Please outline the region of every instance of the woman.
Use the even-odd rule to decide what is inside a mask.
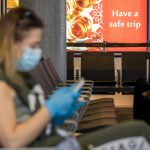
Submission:
[[[43,27],[41,20],[30,10],[26,8],[16,8],[9,11],[0,21],[0,147],[6,147],[13,148],[20,147],[31,146],[35,147],[40,146],[44,147],[56,145],[63,138],[56,136],[42,136],[45,128],[49,122],[53,122],[54,126],[58,126],[62,125],[65,121],[67,119],[74,114],[75,111],[80,107],[85,104],[78,101],[77,100],[80,94],[80,93],[72,93],[72,87],[68,87],[62,88],[58,90],[50,97],[45,101],[44,100],[43,92],[40,86],[33,82],[33,79],[28,76],[28,72],[30,71],[38,64],[41,57],[41,49],[39,48]],[[80,144],[86,147],[89,147],[87,145],[91,144],[95,146],[103,145],[103,149],[105,148],[106,144],[112,141],[117,141],[124,138],[142,136],[150,143],[150,131],[148,126],[143,123],[135,122],[131,122],[102,130],[98,130],[92,133],[87,134],[86,136],[82,136],[79,140]],[[35,106],[32,104],[35,102],[36,98],[40,100],[41,107],[35,112]],[[132,142],[130,146],[134,146],[132,138]]]
[[[33,114],[33,109],[32,100],[36,97],[35,94],[39,94],[43,93],[42,89],[35,84],[28,83],[23,74],[28,72],[34,68],[39,62],[41,57],[42,51],[39,46],[41,39],[43,27],[42,21],[30,10],[25,8],[16,8],[11,10],[1,19],[0,24],[0,84],[0,124],[0,145],[4,147],[20,147],[25,146],[30,144],[37,139],[47,124],[53,120],[53,124],[57,126],[63,124],[66,119],[73,115],[76,110],[80,106],[81,102],[77,102],[77,99],[80,93],[75,93],[71,92],[72,87],[64,88],[60,89],[53,94],[45,103],[43,98],[42,106],[37,112]]]

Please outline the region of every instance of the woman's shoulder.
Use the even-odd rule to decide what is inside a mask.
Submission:
[[[9,89],[10,87],[5,81],[1,80],[0,81],[0,88],[2,88]]]
[[[5,96],[3,95],[12,96],[14,97],[16,94],[13,88],[4,81],[2,80],[0,80],[0,92],[1,90],[0,95],[3,96],[1,95]]]

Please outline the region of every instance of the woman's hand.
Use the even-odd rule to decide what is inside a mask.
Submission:
[[[48,99],[45,104],[45,106],[47,109],[52,119],[55,126],[59,126],[63,124],[65,120],[72,116],[75,112],[76,110],[85,105],[85,103],[83,102],[78,101],[79,95],[80,97],[80,92],[74,93],[72,89],[72,86],[68,87],[65,87],[61,88],[54,92],[54,94],[50,97]]]

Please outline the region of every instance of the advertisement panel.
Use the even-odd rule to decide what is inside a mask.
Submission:
[[[102,42],[104,41],[108,42],[127,43],[143,43],[147,42],[147,0],[114,0],[77,0],[67,0],[66,3],[67,35],[67,42],[77,43],[78,42],[90,43],[97,42]],[[106,51],[146,51],[146,48],[107,48]],[[69,49],[82,51],[86,50],[87,51],[101,51],[103,48],[79,48],[67,48]]]

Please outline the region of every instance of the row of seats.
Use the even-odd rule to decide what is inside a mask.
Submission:
[[[125,93],[130,94],[134,92],[134,88],[135,82],[139,77],[144,77],[148,76],[149,78],[149,67],[147,62],[149,59],[149,53],[145,52],[125,52],[120,55],[122,62],[122,68],[121,70],[117,70],[118,74],[118,78],[116,83],[115,76],[114,55],[115,54],[111,52],[105,53],[101,52],[82,52],[77,56],[81,58],[81,76],[88,80],[93,80],[94,82],[94,92],[97,93],[110,93],[121,92]],[[74,58],[76,54],[77,53],[69,52],[67,54],[67,78],[69,79],[73,79],[74,77],[74,70],[77,68],[74,68]]]
[[[90,97],[92,93],[93,87],[93,81],[86,80],[86,83],[82,89],[80,99],[86,101],[86,105],[81,108],[76,114],[76,116],[73,116],[61,127],[64,128],[68,131],[75,132],[75,131],[84,132],[93,130],[99,128],[116,124],[117,122],[117,115],[116,117],[114,102],[112,98],[106,99],[99,99],[92,101],[90,101]],[[73,83],[77,82],[77,80],[72,80],[62,81],[59,76],[54,67],[50,58],[46,58],[48,59],[42,59],[38,66],[31,72],[31,74],[42,87],[43,88],[45,93],[45,97],[47,97],[51,94],[58,88],[64,86],[68,86]]]

